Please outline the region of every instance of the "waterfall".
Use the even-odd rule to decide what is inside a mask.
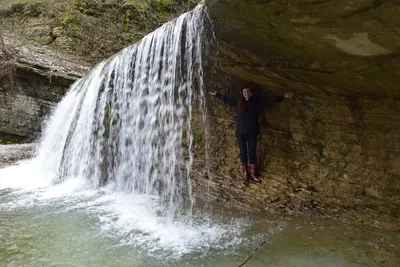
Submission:
[[[92,189],[109,185],[113,190],[127,193],[151,195],[162,204],[165,215],[171,218],[179,212],[186,196],[191,207],[194,201],[189,176],[193,160],[192,150],[193,140],[191,125],[193,106],[195,102],[204,103],[201,57],[203,29],[203,20],[207,17],[204,5],[200,5],[193,10],[162,26],[145,37],[138,43],[126,48],[109,59],[99,64],[85,77],[76,82],[54,111],[45,128],[35,160],[46,179],[55,184],[72,178],[84,179]]]

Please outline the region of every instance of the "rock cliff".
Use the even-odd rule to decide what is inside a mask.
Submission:
[[[139,40],[145,35],[179,14],[194,7],[197,1],[189,0],[155,0],[151,1],[143,0],[134,1],[126,0],[72,0],[3,0],[0,6],[0,38],[4,41],[0,42],[0,136],[0,143],[4,143],[17,137],[30,140],[34,139],[40,130],[42,120],[65,93],[71,83],[88,72],[89,68],[127,46]],[[11,83],[8,75],[3,75],[4,64],[2,64],[5,52],[13,56],[9,60],[13,69]]]
[[[43,46],[39,48],[34,46],[19,42],[17,38],[7,35],[3,35],[4,49],[0,54],[9,53],[14,57],[13,64],[15,68],[15,73],[13,73],[11,78],[5,76],[0,79],[0,133],[22,137],[25,139],[32,140],[36,138],[41,129],[43,119],[49,114],[51,110],[56,104],[65,94],[71,83],[88,72],[89,68],[86,64],[71,56],[67,56]]]
[[[240,181],[233,111],[214,98],[208,100],[210,118],[207,125],[207,137],[210,143],[209,152],[212,179],[199,187],[210,188],[209,195],[212,199],[251,210],[270,211],[286,214],[318,214],[390,229],[400,229],[400,169],[398,163],[400,156],[400,71],[400,29],[400,3],[396,1],[299,1],[283,0],[277,1],[209,0],[208,4],[215,31],[214,62],[208,73],[208,88],[235,97],[240,91],[244,83],[252,82],[261,88],[257,94],[277,95],[292,89],[297,96],[266,110],[261,120],[262,132],[259,138],[259,164],[263,181],[261,185],[245,185]]]

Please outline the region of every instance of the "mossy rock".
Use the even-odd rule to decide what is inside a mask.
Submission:
[[[14,144],[23,143],[26,138],[15,135],[12,135],[4,133],[0,133],[0,144],[3,145],[10,144]]]
[[[58,49],[73,53],[87,61],[95,63],[112,55],[126,47],[140,40],[144,36],[155,29],[160,25],[172,19],[178,15],[193,8],[198,2],[191,0],[132,0],[128,1],[120,0],[109,0],[105,1],[87,0],[36,0],[32,1],[24,0],[6,0],[0,10],[0,15],[3,19],[4,28],[10,31],[18,31],[18,35],[35,43],[50,45]],[[57,29],[55,32],[51,30],[33,35],[31,28],[43,28]],[[14,28],[18,24],[17,30]]]
[[[395,204],[394,206],[393,204],[391,211],[391,215],[395,217],[400,217],[400,204]]]
[[[388,197],[398,199],[400,200],[400,175],[394,174],[393,173],[390,177],[390,179],[386,189],[386,194],[387,192]]]

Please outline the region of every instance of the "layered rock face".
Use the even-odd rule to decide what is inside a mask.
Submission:
[[[79,77],[83,76],[89,69],[82,63],[78,61],[74,62],[71,56],[66,57],[60,53],[56,53],[44,47],[40,48],[27,45],[21,45],[10,44],[11,40],[4,36],[5,45],[5,49],[12,49],[15,57],[15,65],[16,71],[11,80],[6,76],[0,80],[0,132],[7,134],[23,137],[29,140],[35,139],[40,131],[43,119],[49,114],[51,110],[64,95],[71,84]]]
[[[213,97],[208,100],[209,117],[207,124],[208,154],[210,169],[205,181],[197,184],[214,200],[251,210],[271,211],[286,214],[301,212],[308,214],[320,214],[390,229],[400,229],[400,169],[398,164],[400,157],[400,92],[400,29],[400,3],[396,1],[233,1],[207,1],[215,32],[215,60],[208,76],[208,87],[236,98],[244,83],[252,82],[263,88],[255,93],[276,95],[292,89],[296,96],[267,109],[261,118],[262,132],[259,137],[258,149],[260,173],[263,183],[246,185],[240,181],[238,152],[235,135],[234,111]],[[198,148],[202,159],[207,150]],[[198,135],[197,140],[206,138]]]

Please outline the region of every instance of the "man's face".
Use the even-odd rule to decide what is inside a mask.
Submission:
[[[247,100],[252,96],[251,89],[249,88],[244,88],[243,91],[243,95],[246,100]]]

